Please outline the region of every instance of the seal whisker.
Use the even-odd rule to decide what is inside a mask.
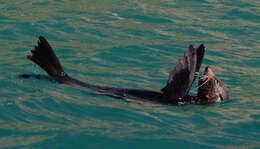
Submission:
[[[198,86],[198,88],[199,88],[206,84],[210,79],[210,78],[204,75],[200,80],[203,79],[203,80],[206,79],[207,79],[205,82]],[[204,77],[205,77],[206,78],[204,78]]]

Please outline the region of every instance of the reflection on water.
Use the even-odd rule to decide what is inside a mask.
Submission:
[[[0,59],[0,129],[1,135],[0,142],[0,148],[43,148],[47,145],[52,148],[77,148],[88,147],[97,148],[116,145],[117,148],[135,148],[139,146],[147,148],[165,146],[175,146],[181,148],[255,148],[260,146],[259,141],[260,95],[258,89],[260,88],[259,35],[260,3],[254,0],[224,1],[209,0],[193,1],[158,1],[152,0],[118,1],[85,1],[81,0],[31,1],[22,0],[0,2],[0,40],[1,46]],[[163,87],[172,68],[182,56],[189,44],[197,45],[204,43],[207,49],[202,70],[207,65],[211,65],[219,78],[226,84],[230,92],[231,101],[226,103],[204,106],[166,106],[135,102],[127,102],[100,95],[88,90],[52,83],[45,80],[37,80],[33,79],[21,80],[16,77],[20,73],[35,73],[46,74],[42,70],[27,60],[25,56],[34,46],[39,35],[43,35],[48,39],[60,58],[66,72],[79,79],[94,84],[102,84],[111,86],[153,89],[157,90]],[[196,94],[196,83],[190,92]]]

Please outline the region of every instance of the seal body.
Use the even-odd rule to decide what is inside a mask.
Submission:
[[[214,85],[214,80],[219,80],[213,77],[210,77],[213,82],[209,81],[202,85],[199,89],[198,94],[200,96],[192,96],[188,95],[190,89],[199,71],[204,55],[205,49],[204,45],[200,45],[196,50],[191,44],[188,49],[184,54],[184,57],[178,61],[177,65],[173,69],[170,74],[166,86],[159,90],[158,91],[141,89],[121,88],[104,86],[100,85],[94,85],[83,82],[72,77],[67,74],[63,69],[61,64],[59,60],[55,54],[52,48],[44,37],[40,36],[38,41],[38,45],[31,51],[32,55],[27,55],[27,58],[34,62],[47,72],[49,76],[48,77],[41,75],[32,75],[24,74],[20,75],[21,78],[25,78],[34,77],[38,79],[46,79],[67,85],[84,87],[112,97],[127,99],[132,99],[142,101],[147,101],[155,103],[165,104],[169,105],[190,104],[199,104],[203,103],[208,100],[216,102],[227,97],[220,82],[218,85]],[[204,76],[210,76],[210,72],[207,68],[207,74],[205,70]],[[202,78],[201,80],[199,84],[202,84]],[[212,91],[212,87],[215,87]]]

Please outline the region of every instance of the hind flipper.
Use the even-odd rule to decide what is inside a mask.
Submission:
[[[40,67],[46,71],[49,75],[54,77],[57,76],[64,76],[65,74],[61,65],[52,48],[44,37],[40,36],[38,41],[38,45],[37,46],[36,45],[34,50],[31,50],[32,55],[27,55],[27,58],[39,65]]]

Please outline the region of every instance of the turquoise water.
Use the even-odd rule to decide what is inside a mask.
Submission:
[[[0,148],[17,149],[23,148],[32,149],[49,149],[114,148],[126,149],[139,148],[223,148],[227,149],[240,148],[260,148],[260,55],[260,2],[256,0],[232,0],[228,1],[214,0],[189,0],[185,1],[177,0],[173,1],[165,0],[94,0],[64,0],[46,1],[10,0],[0,2],[0,129]],[[169,74],[172,68],[183,55],[189,44],[197,45],[204,43],[207,49],[201,72],[207,65],[211,65],[216,74],[227,86],[232,100],[223,104],[218,104],[202,106],[195,105],[187,106],[174,106],[156,105],[148,103],[128,102],[104,96],[83,88],[78,88],[52,83],[46,80],[38,80],[34,79],[22,80],[16,76],[21,73],[47,74],[24,57],[35,44],[39,35],[45,36],[49,41],[63,64],[65,71],[75,78],[94,84],[101,84],[109,86],[154,89],[158,90],[165,85]],[[190,93],[195,95],[197,86],[195,83]]]

